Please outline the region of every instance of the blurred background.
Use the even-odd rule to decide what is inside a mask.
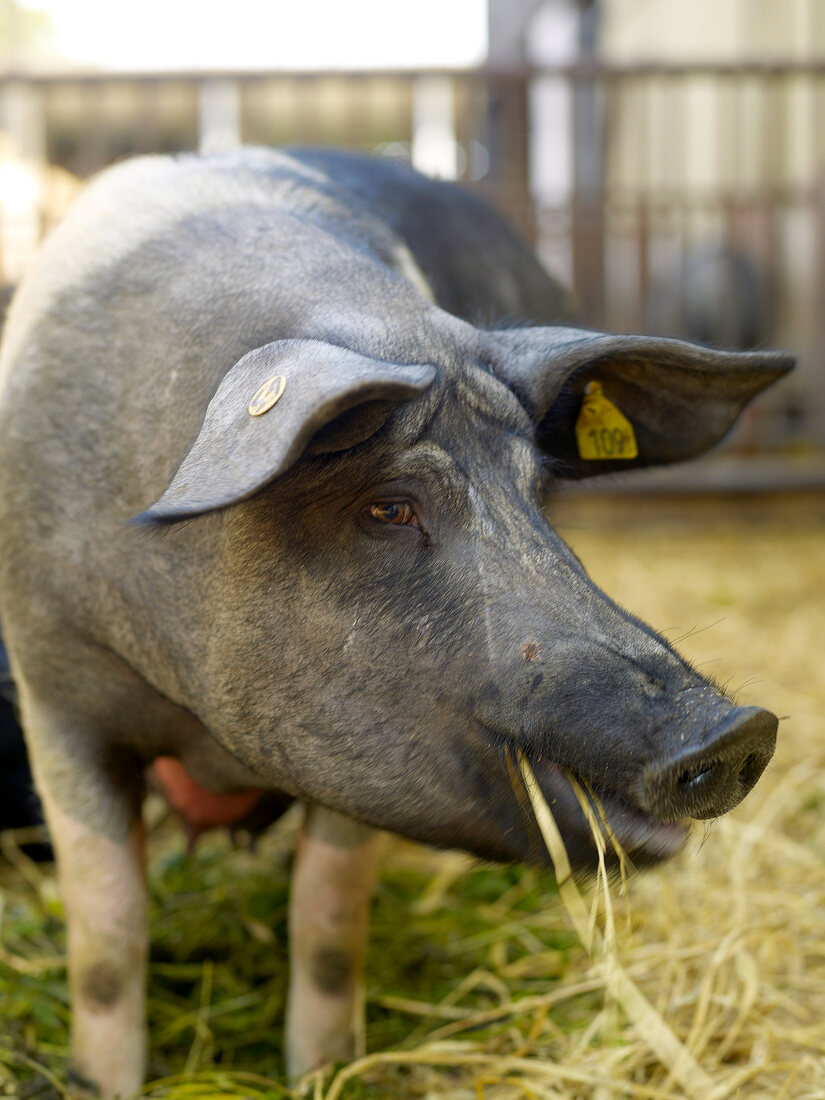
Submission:
[[[5,299],[26,269],[39,240],[61,215],[84,179],[113,161],[139,153],[226,149],[239,143],[336,145],[410,161],[422,171],[478,189],[515,222],[570,293],[571,319],[592,327],[683,336],[722,346],[787,346],[802,357],[798,373],[763,399],[714,462],[651,476],[653,484],[709,484],[716,488],[825,486],[825,26],[825,6],[818,0],[455,0],[329,0],[208,5],[162,0],[126,5],[93,0],[0,0],[0,285]]]

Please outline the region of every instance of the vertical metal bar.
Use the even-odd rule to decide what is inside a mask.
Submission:
[[[239,145],[241,132],[240,93],[237,81],[226,79],[209,79],[202,82],[199,89],[199,148],[202,153],[217,153],[232,149]]]
[[[650,291],[650,185],[649,176],[638,183],[638,204],[637,208],[638,228],[637,246],[638,250],[637,265],[638,274],[637,321],[641,329],[645,327],[644,304],[648,299]],[[642,147],[644,151],[644,163],[649,165],[648,156],[651,140],[650,113],[648,109],[649,77],[639,76],[640,132],[642,136]]]
[[[446,179],[454,179],[457,174],[454,87],[448,76],[428,76],[419,77],[414,89],[413,110],[412,160],[415,167],[427,174]]]
[[[453,113],[454,138],[456,143],[457,167],[456,179],[469,179],[471,143],[475,137],[475,129],[472,111],[471,92],[468,79],[452,76],[453,91],[452,96],[454,108]]]
[[[816,245],[813,276],[814,282],[812,301],[814,326],[809,343],[812,357],[819,368],[812,376],[811,384],[813,409],[807,409],[807,426],[818,440],[821,446],[825,446],[825,371],[821,368],[825,360],[825,160],[822,127],[823,112],[825,108],[825,79],[821,75],[810,78],[813,100],[811,119],[814,132],[812,136],[815,152],[813,165],[814,181],[812,188],[814,225]]]
[[[585,322],[597,327],[603,324],[605,306],[604,269],[604,238],[602,125],[598,79],[590,72],[575,74],[573,91],[574,193],[573,213],[575,246],[574,266],[578,294]]]
[[[163,93],[168,85],[155,81],[144,83],[136,81],[129,84],[134,105],[135,125],[136,131],[134,145],[135,152],[147,153],[160,151],[160,133],[159,118],[165,97]]]
[[[733,114],[735,109],[734,104],[735,86],[731,82],[733,78],[730,74],[722,74],[716,80],[716,93],[719,103],[717,114],[719,125],[718,139],[719,145],[719,202],[724,249],[731,250],[737,248],[737,212],[739,198],[735,183],[736,177],[737,145]]]
[[[4,283],[17,283],[31,262],[41,235],[44,217],[43,204],[44,199],[43,176],[45,145],[45,131],[42,100],[39,89],[28,80],[6,80],[0,88],[0,127],[6,136],[6,144],[3,171],[3,186],[0,195],[0,228],[2,232],[2,277]]]
[[[686,183],[688,168],[687,159],[689,155],[687,138],[688,130],[688,109],[687,102],[691,77],[684,76],[680,77],[674,76],[677,94],[677,105],[674,112],[674,125],[676,129],[679,157],[675,167],[673,187],[678,214],[679,266],[676,292],[677,296],[676,315],[676,331],[680,336],[685,336],[684,305],[687,280],[689,276],[689,263],[693,240],[693,198]]]
[[[529,194],[528,127],[528,90],[529,76],[523,72],[511,74],[496,74],[489,79],[489,107],[486,129],[486,145],[490,155],[487,192],[502,212],[512,220],[531,243],[535,242],[535,227],[532,222]]]
[[[369,93],[369,82],[366,74],[354,73],[342,79],[338,77],[328,90],[329,97],[338,100],[336,113],[330,120],[329,131],[325,132],[325,144],[342,144],[349,148],[358,149],[368,149],[370,144],[371,112],[371,99]]]
[[[316,75],[297,74],[289,79],[289,85],[294,101],[294,111],[290,114],[293,128],[290,140],[309,145],[319,143],[318,126],[318,91],[320,78]]]

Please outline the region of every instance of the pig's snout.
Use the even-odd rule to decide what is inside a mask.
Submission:
[[[662,820],[672,820],[683,817],[706,819],[723,815],[738,805],[754,786],[772,757],[775,747],[778,719],[771,712],[755,707],[743,707],[735,709],[723,724],[712,733],[704,745],[682,752],[645,769],[642,779],[640,801],[647,812]]]

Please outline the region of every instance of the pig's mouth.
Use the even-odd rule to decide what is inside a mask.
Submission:
[[[579,796],[587,798],[594,811],[591,818],[600,823],[605,842],[607,863],[616,866],[624,855],[634,867],[649,867],[670,858],[682,847],[689,833],[689,824],[679,821],[661,821],[630,803],[616,792],[592,789],[582,778],[572,775],[581,790],[578,797],[564,768],[546,759],[530,759],[531,766],[540,786],[542,794],[557,822],[572,866],[576,868],[592,868],[596,855],[596,846],[591,827],[580,805]],[[507,747],[513,759],[518,759],[512,747]]]
[[[598,830],[604,835],[606,851],[615,864],[624,853],[633,865],[652,865],[674,854],[688,834],[685,818],[705,820],[721,816],[739,804],[756,783],[774,753],[778,720],[772,713],[759,707],[737,706],[723,700],[715,708],[704,706],[700,712],[705,725],[688,744],[641,764],[637,771],[629,767],[607,769],[601,761],[602,775],[617,774],[617,787],[589,781],[585,771],[567,770],[561,764],[521,745],[511,734],[496,731],[477,721],[469,727],[482,751],[493,749],[504,760],[511,786],[522,809],[534,859],[542,859],[544,851],[518,762],[520,750],[524,752],[564,841],[571,865],[583,868],[593,867]]]
[[[682,847],[689,833],[689,825],[683,820],[663,820],[635,805],[626,797],[615,791],[592,786],[587,779],[545,757],[526,751],[507,736],[497,733],[478,721],[470,728],[502,757],[515,795],[520,806],[528,832],[534,837],[532,857],[538,862],[545,862],[548,858],[519,769],[519,750],[524,751],[548,806],[555,819],[565,845],[571,866],[575,869],[593,870],[597,860],[597,847],[589,821],[579,801],[580,797],[588,799],[593,811],[589,818],[598,823],[604,837],[606,862],[615,868],[625,856],[631,867],[649,867],[670,858]],[[574,781],[580,790],[574,791]]]

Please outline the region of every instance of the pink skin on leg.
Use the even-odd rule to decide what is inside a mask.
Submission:
[[[72,1067],[78,1078],[95,1086],[101,1098],[129,1097],[143,1085],[146,1041],[145,1026],[145,979],[147,948],[147,907],[143,865],[143,827],[138,823],[125,844],[117,843],[84,826],[63,812],[50,796],[41,778],[38,784],[58,861],[68,932],[68,962],[72,1007]]]
[[[350,1059],[358,1054],[358,1037],[362,1030],[361,974],[366,948],[369,907],[380,859],[383,835],[334,812],[311,804],[298,843],[290,897],[290,981],[286,1022],[286,1058],[289,1075],[295,1077],[332,1061]]]

